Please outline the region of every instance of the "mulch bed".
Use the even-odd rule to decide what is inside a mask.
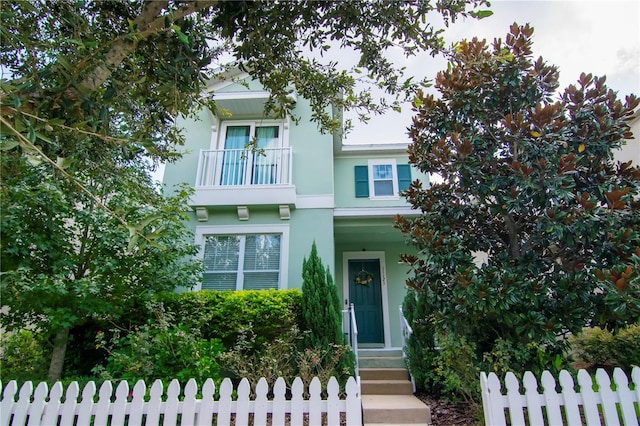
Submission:
[[[468,403],[456,403],[446,402],[424,393],[419,392],[415,395],[427,405],[430,406],[432,426],[478,426],[483,424],[482,420],[482,414],[481,405],[475,405]]]

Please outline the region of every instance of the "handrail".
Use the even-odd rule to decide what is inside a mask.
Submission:
[[[359,384],[359,370],[358,347],[358,338],[357,340],[358,332],[354,305],[353,303],[349,305],[348,309],[342,311],[343,315],[347,314],[346,321],[343,321],[343,331],[348,337],[348,342],[350,345],[355,357],[355,377]],[[345,325],[348,325],[347,329],[344,331]]]
[[[352,328],[353,338],[352,346],[355,356],[355,374],[359,381],[359,371],[358,348],[358,330],[356,321],[354,304],[352,303],[350,306],[350,316]]]
[[[404,315],[402,305],[399,306],[400,324],[401,331],[402,351],[402,355],[403,359],[407,360],[406,347],[406,341],[412,336],[413,332],[412,328]],[[413,392],[416,393],[416,388],[415,381],[410,368],[408,368],[411,381],[413,388]]]

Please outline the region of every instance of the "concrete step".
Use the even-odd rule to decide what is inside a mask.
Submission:
[[[365,395],[363,391],[362,399],[363,411],[363,421],[365,425],[376,424],[382,424],[405,425],[411,424],[416,425],[427,425],[431,424],[430,408],[413,395]]]
[[[362,395],[413,395],[413,387],[411,382],[406,379],[402,380],[361,380],[361,391]]]
[[[359,366],[361,369],[366,368],[406,368],[406,364],[402,357],[390,356],[380,356],[374,357],[366,356],[362,357],[361,355],[358,360]]]
[[[406,368],[360,368],[359,371],[361,380],[408,380],[410,379],[408,371]]]
[[[402,357],[402,349],[387,349],[381,348],[383,349],[358,349],[358,357]]]

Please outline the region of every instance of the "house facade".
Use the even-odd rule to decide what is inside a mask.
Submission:
[[[413,247],[406,245],[403,234],[391,226],[395,214],[417,215],[398,193],[417,178],[428,184],[428,178],[409,165],[405,145],[343,145],[339,136],[320,132],[316,123],[312,122],[309,102],[299,97],[295,98],[294,114],[299,120],[264,117],[264,106],[269,94],[244,74],[211,84],[211,95],[216,100],[217,112],[202,111],[197,120],[185,120],[180,124],[186,130],[185,154],[179,162],[166,165],[163,182],[169,187],[184,181],[194,188],[189,223],[195,233],[205,271],[197,289],[231,290],[300,288],[302,284],[302,265],[314,241],[323,263],[330,268],[345,308],[354,303],[359,335],[359,347],[401,347],[399,308],[405,296],[406,266],[399,264],[399,254],[414,251]],[[250,141],[255,149],[246,149]]]

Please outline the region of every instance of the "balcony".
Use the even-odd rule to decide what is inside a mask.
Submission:
[[[190,204],[195,206],[230,205],[270,205],[295,204],[295,188],[292,183],[292,162],[291,147],[286,148],[266,148],[253,151],[248,149],[202,150],[199,157],[195,186],[195,193]]]

